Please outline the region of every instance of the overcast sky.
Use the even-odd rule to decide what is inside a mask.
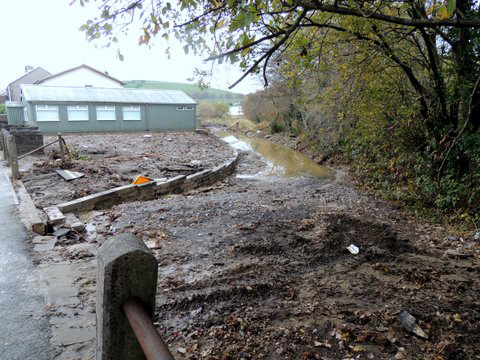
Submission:
[[[0,65],[0,89],[5,89],[8,84],[24,74],[24,67],[28,65],[41,67],[53,74],[84,63],[102,71],[108,71],[110,75],[123,80],[130,80],[134,79],[185,82],[192,76],[194,68],[202,66],[202,60],[191,55],[186,56],[178,43],[171,41],[172,55],[169,61],[165,54],[165,44],[158,41],[152,49],[136,44],[140,33],[132,28],[128,38],[121,39],[118,45],[112,48],[99,48],[85,39],[85,34],[77,29],[88,19],[99,15],[94,5],[90,4],[82,8],[79,4],[69,5],[72,0],[0,0],[2,7],[0,18],[0,32],[2,36]],[[216,68],[211,87],[225,89],[238,78],[241,74],[235,66]],[[247,93],[254,91],[260,87],[256,79],[248,78],[231,90],[236,92]],[[121,62],[116,55],[117,47],[120,47],[125,59]]]

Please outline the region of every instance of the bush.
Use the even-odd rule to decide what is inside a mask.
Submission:
[[[220,118],[225,118],[229,116],[229,104],[221,102],[216,102],[200,101],[197,108],[197,112],[199,117],[203,119]]]
[[[6,108],[5,104],[0,104],[0,114],[6,114]]]

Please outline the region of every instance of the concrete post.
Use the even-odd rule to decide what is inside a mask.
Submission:
[[[15,140],[15,139],[12,135],[8,135],[7,138],[8,157],[9,163],[10,169],[11,167],[12,176],[14,180],[18,180],[19,178],[19,169],[17,155]]]
[[[146,359],[135,335],[121,309],[128,298],[135,297],[141,301],[152,319],[155,307],[155,298],[157,283],[158,264],[154,256],[141,240],[131,234],[121,234],[106,241],[98,250],[97,285],[96,324],[96,360],[128,360]]]
[[[2,129],[2,134],[1,132],[2,138],[2,140],[4,145],[3,149],[4,153],[4,160],[7,161],[8,161],[8,153],[7,138],[8,132],[6,129]]]

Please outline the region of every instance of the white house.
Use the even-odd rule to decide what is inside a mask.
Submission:
[[[120,88],[124,87],[124,83],[121,81],[111,76],[106,72],[99,71],[87,65],[84,64],[41,79],[35,82],[35,84],[47,86],[66,86],[73,87],[77,86],[88,87],[115,88]]]

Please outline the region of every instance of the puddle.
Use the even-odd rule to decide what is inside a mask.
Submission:
[[[222,138],[234,148],[241,151],[252,151],[260,155],[267,164],[266,168],[253,176],[284,176],[288,177],[299,176],[311,176],[323,178],[331,178],[335,176],[334,172],[326,167],[318,164],[305,155],[286,146],[270,142],[264,139],[244,136],[237,134],[233,135],[227,132],[219,132],[215,134]],[[252,177],[252,175],[238,175],[238,177]]]

